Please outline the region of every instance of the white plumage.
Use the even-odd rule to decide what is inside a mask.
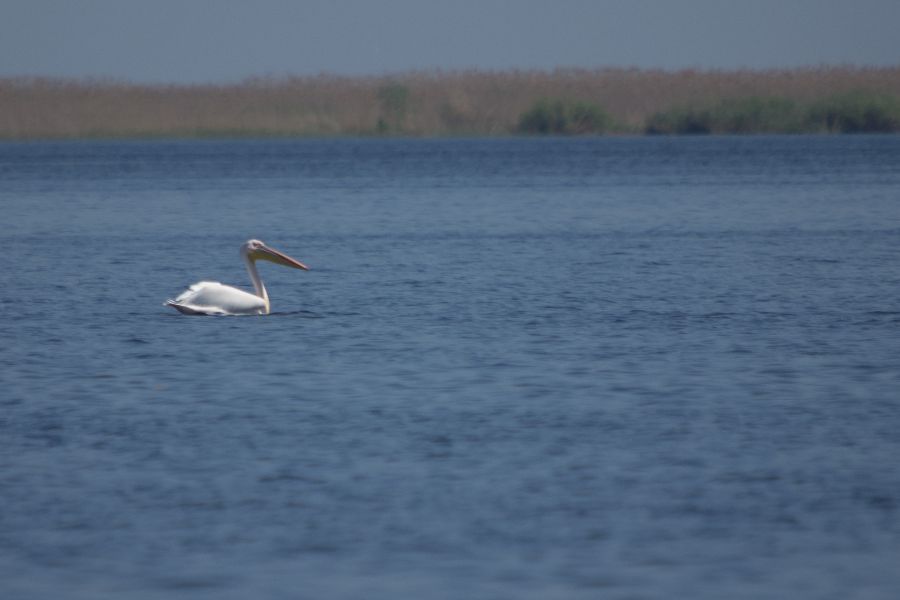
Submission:
[[[166,305],[171,306],[185,314],[230,315],[243,314],[266,314],[266,303],[264,299],[251,293],[217,282],[203,281],[195,284],[174,299],[167,301]]]

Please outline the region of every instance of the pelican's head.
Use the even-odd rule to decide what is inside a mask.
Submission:
[[[260,260],[264,260],[290,267],[305,270],[310,270],[306,265],[268,246],[260,240],[252,239],[244,243],[241,247],[241,253],[247,256],[251,261]]]

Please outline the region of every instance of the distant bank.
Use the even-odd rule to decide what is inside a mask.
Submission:
[[[625,69],[530,71],[427,71],[368,77],[319,76],[288,78],[259,78],[228,85],[142,85],[109,80],[74,80],[39,78],[0,78],[0,140],[95,138],[293,136],[469,136],[615,134],[798,133],[900,132],[900,66],[887,68],[827,67],[783,70],[679,71]]]

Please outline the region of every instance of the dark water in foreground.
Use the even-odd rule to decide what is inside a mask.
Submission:
[[[0,593],[3,598],[312,598],[897,598],[900,574],[900,137],[82,143],[0,145],[0,239],[6,263],[0,274]],[[200,278],[248,285],[236,248],[255,236],[312,266],[308,273],[262,264],[275,313],[267,317],[185,318],[161,303]]]

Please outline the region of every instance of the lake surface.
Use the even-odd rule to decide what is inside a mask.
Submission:
[[[12,599],[261,599],[897,598],[900,572],[900,136],[442,140],[167,141],[0,144],[0,240],[6,260],[0,278],[0,596]],[[311,266],[309,273],[261,263],[274,314],[262,317],[185,317],[162,305],[192,282],[208,279],[250,287],[237,247],[254,236]]]

